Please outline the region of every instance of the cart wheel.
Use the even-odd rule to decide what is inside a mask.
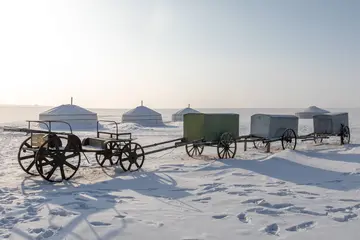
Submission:
[[[105,149],[103,152],[99,152],[95,153],[95,157],[98,164],[102,167],[108,167],[113,165],[117,163],[118,162],[121,150],[121,148],[119,144],[115,142],[111,142],[107,144],[106,143]]]
[[[39,175],[36,169],[35,164],[35,156],[37,151],[31,150],[27,150],[32,148],[31,143],[31,137],[28,137],[27,139],[23,141],[23,142],[20,146],[18,153],[18,162],[21,168],[27,173],[31,175],[35,176]]]
[[[195,143],[193,144],[188,144],[185,146],[186,150],[187,153],[189,157],[198,156],[199,156],[203,153],[204,147],[205,146],[201,145]]]
[[[314,142],[315,144],[322,143],[323,142],[323,138],[315,136],[314,138]]]
[[[217,152],[220,159],[229,158],[234,158],[236,153],[237,148],[237,144],[234,138],[230,133],[226,132],[221,135],[220,140],[217,146]]]
[[[68,141],[67,137],[59,136],[56,138],[50,138],[40,146],[39,150],[35,156],[36,168],[41,176],[46,180],[52,182],[60,182],[71,179],[75,174],[79,168],[81,159],[79,146],[72,141]],[[61,145],[58,140],[62,143]]]
[[[119,162],[121,167],[124,171],[135,171],[141,168],[144,162],[145,158],[145,154],[143,149],[140,144],[133,142],[129,143],[127,143],[122,149],[121,153],[120,154]],[[131,167],[135,165],[134,169]]]
[[[253,142],[254,148],[261,150],[265,150],[268,146],[269,143],[267,142],[265,143],[264,141],[260,140],[259,141],[255,141]]]
[[[341,140],[342,140],[342,144],[349,144],[350,142],[350,130],[348,126],[344,126],[342,131]]]
[[[284,150],[286,149],[290,149],[295,150],[297,142],[297,137],[295,131],[292,129],[286,129],[282,136],[281,142],[282,140],[282,146]]]

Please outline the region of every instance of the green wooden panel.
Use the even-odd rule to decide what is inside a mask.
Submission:
[[[224,132],[229,132],[235,137],[239,136],[239,114],[212,114],[194,113],[184,114],[184,126],[183,124],[184,137],[187,141],[191,141],[198,140],[204,138],[205,141],[217,141]]]
[[[235,138],[239,136],[239,115],[237,114],[206,114],[205,117],[204,138],[205,136],[206,141],[217,141],[224,132],[228,132],[232,134]]]
[[[186,140],[187,141],[191,141],[198,140],[204,137],[203,135],[204,123],[204,114],[200,113],[189,113],[184,115],[183,132],[183,136]]]

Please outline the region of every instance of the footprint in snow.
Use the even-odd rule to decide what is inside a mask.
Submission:
[[[107,226],[111,225],[111,223],[107,223],[98,221],[94,221],[89,223],[94,226]]]
[[[298,231],[311,229],[311,228],[315,227],[316,223],[315,221],[307,221],[309,222],[304,222],[300,224],[287,228],[286,231],[296,232]]]
[[[318,196],[320,196],[320,194],[308,192],[306,191],[296,191],[296,193],[307,195]]]
[[[258,198],[254,199],[248,199],[248,200],[241,202],[244,204],[249,204],[250,203],[255,204],[259,204],[264,201],[266,201],[262,198]]]
[[[228,192],[227,193],[227,194],[232,195],[244,196],[248,196],[249,195],[245,192],[241,191],[230,191]]]
[[[225,214],[221,214],[217,215],[213,215],[212,218],[217,219],[223,219],[227,217],[229,215]]]
[[[352,199],[339,199],[339,201],[348,202],[360,202],[360,200]]]
[[[53,208],[55,209],[51,209],[49,212],[50,215],[52,215],[64,217],[75,215],[79,215],[77,213],[71,212],[61,208]]]
[[[234,184],[234,187],[240,187],[244,188],[257,187],[257,185],[251,184]]]
[[[237,215],[238,218],[241,222],[246,223],[250,223],[251,221],[250,217],[247,216],[246,213],[241,213]]]
[[[278,216],[286,213],[283,211],[278,210],[274,210],[262,208],[261,207],[259,208],[260,207],[256,208],[248,209],[247,212],[254,212],[258,214],[266,215],[271,216]]]
[[[339,222],[349,222],[347,221],[352,220],[358,217],[358,215],[353,213],[346,215],[342,217],[336,217],[332,219],[336,221]]]
[[[40,228],[36,228],[30,229],[27,231],[31,234],[36,234],[38,235],[34,238],[37,240],[49,238],[53,237],[61,228],[62,227],[50,226],[49,229]]]
[[[267,194],[271,195],[283,197],[284,196],[294,196],[294,194],[290,191],[282,190],[277,191],[279,192],[270,192]]]
[[[193,199],[192,201],[198,202],[211,200],[211,197],[205,197],[201,198]]]
[[[40,234],[34,239],[38,240],[45,239],[53,237],[53,236],[57,233],[49,229],[47,230],[46,230]]]
[[[255,174],[247,173],[232,173],[233,176],[250,177],[255,176]]]
[[[279,228],[278,224],[274,223],[275,224],[271,224],[265,227],[264,231],[268,234],[275,235],[279,235],[280,230],[280,226]]]

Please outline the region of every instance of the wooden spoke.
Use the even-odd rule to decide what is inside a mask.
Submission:
[[[268,146],[269,143],[267,142],[262,141],[264,140],[257,140],[259,141],[255,141],[253,142],[254,148],[255,148],[259,150],[265,151]]]
[[[103,152],[99,152],[95,154],[95,156],[96,160],[101,167],[105,167],[112,166],[115,164],[117,164],[120,158],[121,146],[117,143],[113,142],[109,142],[111,143],[106,144],[105,149]]]
[[[125,171],[136,171],[141,168],[144,162],[145,158],[145,154],[143,149],[140,144],[133,142],[126,144],[123,148],[120,154],[120,158],[119,161],[121,168]]]
[[[38,149],[32,149],[31,144],[31,137],[26,138],[20,146],[18,152],[18,162],[21,168],[27,173],[34,176],[39,175],[35,166],[35,157],[37,150]]]
[[[220,138],[217,147],[218,157],[221,159],[227,158],[226,159],[230,158],[234,158],[236,154],[237,148],[237,143],[234,137],[230,133],[226,132],[220,136]]]
[[[341,138],[342,144],[349,144],[350,142],[350,138],[351,138],[350,134],[350,130],[348,126],[343,126],[342,131]]]
[[[314,137],[314,142],[315,144],[322,143],[323,142],[323,138],[316,135]]]
[[[286,129],[283,134],[282,137],[281,141],[282,143],[282,147],[285,151],[285,149],[290,149],[295,150],[297,143],[297,137],[295,131],[292,129]]]
[[[194,143],[192,144],[188,144],[185,146],[187,154],[188,154],[188,156],[192,157],[196,156],[200,156],[203,152],[204,148],[204,146],[199,144]]]
[[[46,180],[52,182],[60,182],[71,179],[75,174],[79,168],[81,159],[79,146],[72,141],[68,141],[68,137],[58,137],[50,138],[41,145],[35,157],[35,161],[36,167],[40,175]]]

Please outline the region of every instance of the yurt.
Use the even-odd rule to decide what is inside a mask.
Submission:
[[[122,122],[125,123],[135,123],[144,126],[159,126],[164,125],[161,114],[145,106],[143,106],[143,101],[141,101],[141,106],[139,106],[131,110],[130,110],[122,115]]]
[[[71,104],[64,104],[50,109],[40,114],[39,115],[39,121],[64,121],[70,124],[73,130],[87,130],[96,129],[97,125],[97,121],[98,119],[97,114],[81,107],[72,104],[71,100]],[[69,127],[61,123],[52,123],[52,129],[66,129]],[[42,124],[39,127],[44,127]]]
[[[190,103],[187,108],[182,109],[178,111],[172,115],[172,121],[174,122],[179,121],[183,121],[183,116],[188,113],[200,113],[199,111],[194,109],[190,108]]]
[[[311,106],[307,108],[300,112],[295,113],[295,115],[301,119],[312,119],[314,115],[326,113],[328,113],[330,112],[324,109],[319,108],[315,106]]]

